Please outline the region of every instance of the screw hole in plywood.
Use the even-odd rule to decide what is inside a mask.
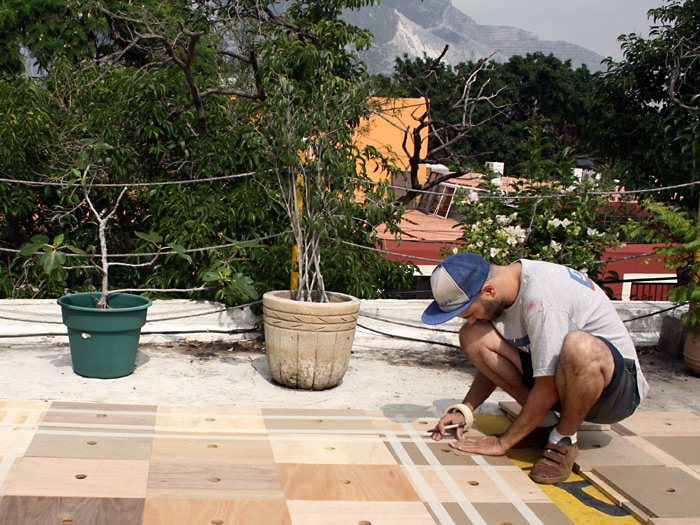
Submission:
[[[214,444],[211,444],[207,445],[207,448],[218,448],[218,445]]]
[[[95,441],[89,441],[88,440],[87,445],[95,445],[98,443]]]
[[[666,492],[672,493],[676,491],[675,490],[674,488],[665,488]]]
[[[451,451],[451,449],[447,448],[442,448],[441,451],[446,453],[450,453]]]
[[[100,413],[102,414],[97,414],[97,416],[95,417],[102,418],[106,418],[107,416],[107,414],[104,414]]]
[[[86,474],[78,474],[74,476],[76,477],[75,478],[80,480],[88,478]]]
[[[223,525],[224,523],[224,521],[220,519],[213,519],[209,522],[213,525]]]
[[[358,525],[371,525],[371,522],[367,520],[362,520],[358,522]]]
[[[72,517],[66,517],[61,520],[62,523],[72,523],[74,521]]]
[[[479,486],[479,482],[477,481],[469,481],[468,484],[472,486]]]
[[[211,478],[210,478],[207,480],[213,483],[217,483],[221,481],[221,478],[215,477]]]
[[[350,484],[352,483],[351,480],[340,480],[340,483],[343,484]]]

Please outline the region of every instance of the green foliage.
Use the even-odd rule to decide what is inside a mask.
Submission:
[[[628,167],[622,181],[628,188],[675,185],[700,180],[700,149],[697,138],[700,127],[700,62],[696,59],[700,45],[700,0],[671,0],[660,7],[648,11],[654,22],[648,39],[635,34],[620,36],[625,59],[619,62],[608,61],[609,72],[604,77],[604,96],[613,106],[613,114],[601,122],[599,143],[603,153]],[[678,201],[681,197],[696,199],[697,189],[672,189],[663,195],[664,199]]]
[[[460,222],[461,233],[459,251],[477,253],[498,264],[508,264],[520,258],[526,258],[561,263],[587,273],[594,278],[598,276],[597,263],[606,247],[614,247],[617,243],[618,232],[606,230],[602,222],[604,209],[608,203],[606,197],[591,194],[593,187],[588,182],[580,183],[572,173],[574,165],[567,149],[563,147],[561,156],[554,162],[543,153],[553,146],[548,138],[541,134],[539,126],[532,126],[530,139],[527,144],[529,155],[525,163],[527,178],[517,183],[515,190],[504,197],[490,181],[481,185],[482,192],[475,203],[463,197],[458,210],[464,217]]]
[[[700,282],[697,278],[700,274],[700,223],[698,223],[696,214],[691,215],[687,211],[668,204],[656,201],[647,201],[642,204],[646,214],[636,219],[630,219],[625,228],[626,233],[630,238],[637,239],[647,243],[662,243],[654,250],[661,255],[666,268],[679,274],[679,285],[675,286],[668,294],[669,299],[680,305],[689,304],[689,309],[682,317],[683,322],[690,327],[700,326]]]
[[[569,62],[563,62],[552,55],[535,53],[524,56],[515,55],[504,63],[491,63],[472,80],[468,93],[471,97],[493,96],[489,103],[476,104],[471,108],[468,115],[473,125],[468,137],[451,146],[450,151],[452,159],[438,159],[457,172],[490,160],[504,162],[510,175],[527,173],[522,163],[527,155],[528,122],[537,119],[544,123],[544,130],[555,144],[569,144],[579,152],[594,153],[596,149],[595,136],[600,120],[611,111],[608,102],[599,96],[599,86],[596,77],[584,66],[574,70]],[[477,65],[472,61],[452,66],[442,63],[433,66],[430,74],[425,73],[435,59],[426,57],[411,59],[397,58],[393,77],[377,77],[377,90],[381,95],[415,97],[429,95],[434,119],[438,122],[447,122],[453,127],[452,136],[456,134],[465,117],[460,111],[455,111],[458,102],[453,87],[463,85]],[[445,142],[449,142],[450,135],[446,135]],[[551,154],[557,155],[554,147]]]
[[[109,254],[115,254],[109,276],[110,288],[169,289],[206,288],[194,293],[167,295],[220,300],[230,304],[252,301],[268,290],[289,287],[292,242],[284,210],[265,176],[201,182],[195,181],[255,171],[268,153],[261,149],[261,123],[286,101],[314,103],[318,85],[332,86],[333,93],[350,92],[353,106],[341,114],[324,115],[319,108],[301,131],[332,129],[322,161],[331,168],[333,190],[342,195],[339,219],[323,222],[323,269],[335,291],[351,290],[364,297],[378,297],[385,284],[405,283],[409,270],[372,253],[340,242],[344,239],[369,248],[377,245],[370,225],[387,221],[393,229],[397,219],[385,189],[366,189],[380,205],[356,203],[347,177],[354,176],[357,153],[346,143],[362,112],[357,108],[361,93],[355,86],[365,71],[349,48],[362,48],[369,42],[369,34],[335,19],[341,9],[371,5],[371,0],[336,0],[288,2],[287,18],[264,15],[271,2],[246,1],[231,3],[88,1],[6,2],[8,15],[0,24],[0,45],[9,52],[0,59],[0,115],[0,178],[54,185],[0,183],[0,248],[22,251],[16,257],[6,250],[0,263],[1,293],[5,297],[50,297],[99,285],[98,225],[86,202],[85,190],[100,213],[113,209],[122,187],[99,187],[92,184],[129,184],[107,232]],[[24,79],[17,53],[20,45],[26,45],[48,72],[43,81]],[[275,145],[283,161],[289,162],[288,150],[292,143]],[[365,270],[349,273],[344,265],[351,259]],[[184,180],[194,183],[150,186],[146,183]],[[148,28],[154,37],[134,40],[132,36]],[[287,86],[275,75],[285,70]],[[308,201],[328,196],[321,190]]]

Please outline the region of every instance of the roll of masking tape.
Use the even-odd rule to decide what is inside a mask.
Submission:
[[[462,414],[465,420],[466,425],[464,428],[465,431],[472,427],[473,423],[473,416],[472,412],[466,405],[462,404],[456,404],[447,408],[444,415],[458,411]]]

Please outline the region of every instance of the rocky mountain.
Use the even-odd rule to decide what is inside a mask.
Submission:
[[[374,36],[372,48],[360,54],[372,73],[391,74],[395,58],[406,54],[411,58],[422,57],[424,53],[431,57],[437,57],[447,44],[450,48],[444,60],[450,64],[476,60],[493,55],[492,59],[498,62],[504,62],[514,55],[524,55],[528,53],[541,52],[547,55],[552,54],[563,61],[571,60],[572,67],[577,68],[585,63],[592,72],[603,69],[600,64],[604,57],[583,47],[563,41],[542,41],[533,33],[513,27],[480,25],[464,13],[453,6],[451,0],[381,0],[381,4],[346,13],[344,17],[347,21],[372,32]]]

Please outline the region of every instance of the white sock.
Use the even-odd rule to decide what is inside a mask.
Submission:
[[[555,412],[550,410],[543,420],[539,423],[538,427],[552,427],[556,425],[559,421],[559,419]]]
[[[559,444],[560,441],[565,438],[569,438],[571,441],[571,445],[576,444],[577,442],[577,433],[570,435],[563,435],[559,433],[558,428],[554,427],[551,432],[549,437],[548,442],[552,444]]]

